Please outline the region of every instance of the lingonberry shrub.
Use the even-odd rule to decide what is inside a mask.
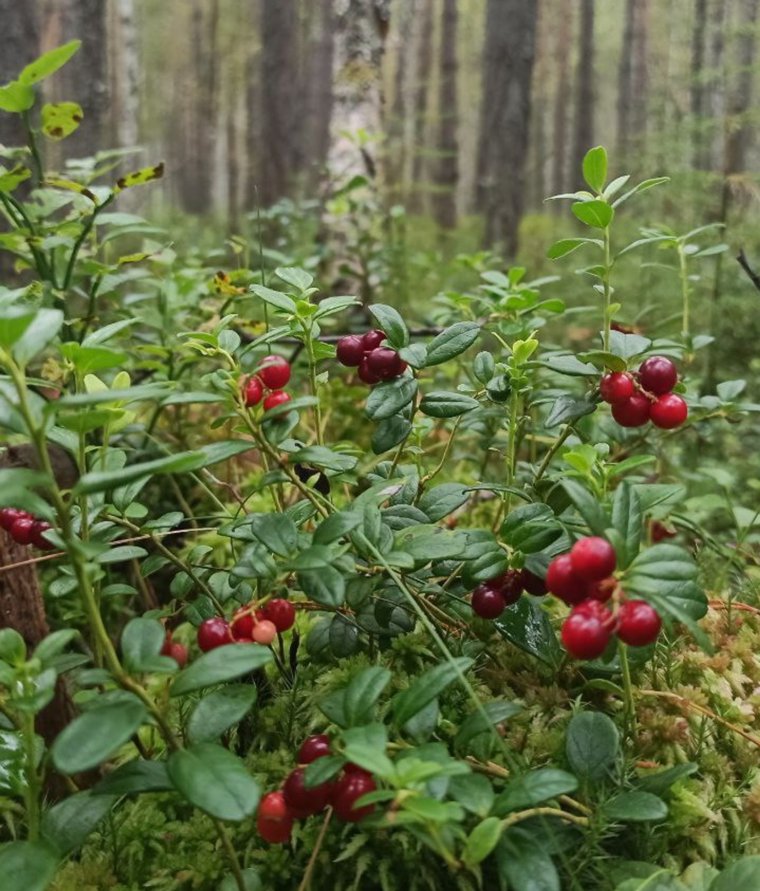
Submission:
[[[95,832],[119,852],[120,820],[106,817],[159,794],[189,822],[203,824],[207,885],[246,891],[277,865],[299,886],[341,845],[377,845],[376,852],[410,851],[436,875],[462,875],[465,888],[496,881],[520,891],[536,874],[556,889],[572,877],[574,851],[587,844],[618,865],[647,856],[646,833],[623,835],[625,823],[663,818],[668,778],[639,789],[636,681],[657,648],[683,646],[684,630],[709,645],[699,621],[707,610],[692,546],[645,539],[650,520],[663,525],[685,494],[679,482],[647,479],[653,458],[665,469],[670,451],[715,417],[737,419],[754,410],[735,383],[700,397],[692,362],[698,339],[651,338],[612,324],[621,307],[613,282],[628,253],[657,241],[659,234],[618,245],[612,224],[628,202],[663,179],[627,186],[627,176],[608,181],[606,152],[592,148],[582,166],[588,188],[568,195],[574,218],[590,231],[551,246],[553,260],[581,250],[591,253],[599,332],[574,353],[543,332],[566,308],[547,282],[483,256],[464,266],[480,273],[464,293],[445,289],[430,304],[422,330],[388,303],[319,292],[311,273],[292,265],[215,274],[190,262],[169,288],[170,261],[148,240],[143,254],[118,256],[119,235],[141,236],[141,224],[114,209],[122,192],[161,177],[162,164],[114,176],[110,163],[46,178],[39,136],[53,113],[73,131],[82,112],[68,102],[38,114],[34,84],[53,74],[78,48],[74,42],[45,55],[3,89],[3,106],[32,126],[32,147],[0,172],[0,199],[8,228],[0,242],[36,281],[0,299],[1,423],[33,456],[26,465],[0,468],[0,526],[17,540],[55,549],[29,558],[39,564],[56,630],[41,640],[0,629],[0,808],[4,815],[0,867],[10,891],[47,887],[61,864]],[[549,750],[526,743],[536,699],[543,711],[534,723],[552,727]],[[68,689],[77,694],[53,722],[33,720]],[[265,844],[289,844],[297,819],[299,845],[270,857]],[[75,473],[57,475],[53,450],[62,449]],[[657,684],[666,684],[673,651],[658,664]],[[680,514],[675,521],[696,540],[700,529]],[[347,333],[361,313],[367,333]],[[572,721],[562,702],[579,704]]]

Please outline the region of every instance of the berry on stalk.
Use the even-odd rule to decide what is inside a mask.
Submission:
[[[298,752],[297,759],[298,764],[302,765],[311,763],[319,758],[331,755],[331,742],[329,737],[325,734],[318,734],[306,738],[303,742]]]
[[[546,577],[546,585],[549,591],[569,605],[580,603],[586,597],[585,582],[575,570],[569,554],[563,554],[554,558],[549,565]]]
[[[622,426],[630,428],[642,426],[649,420],[650,414],[650,401],[643,393],[636,393],[626,401],[614,404],[612,407],[612,415],[616,422]]]
[[[570,552],[570,556],[574,572],[585,582],[599,581],[609,576],[614,572],[616,565],[616,555],[613,546],[605,539],[598,536],[590,536],[581,539],[574,544]]]
[[[652,423],[657,427],[663,429],[673,429],[683,425],[688,415],[688,409],[687,404],[683,398],[676,394],[669,393],[659,397],[651,407],[650,414]]]
[[[343,365],[347,367],[358,367],[365,355],[366,349],[361,335],[347,335],[339,339],[336,346],[336,353],[338,361]]]
[[[643,389],[655,395],[663,395],[672,391],[678,380],[678,373],[675,365],[668,357],[658,356],[652,356],[644,361],[639,369],[639,380]]]
[[[354,766],[350,771],[347,767],[340,779],[336,783],[332,798],[332,803],[336,817],[345,822],[359,822],[371,814],[375,808],[374,803],[361,807],[355,807],[355,803],[363,796],[376,790],[376,784],[371,774]]]
[[[302,819],[320,812],[324,810],[330,802],[333,789],[333,783],[325,783],[311,787],[305,786],[305,769],[299,767],[292,771],[287,777],[283,786],[283,792],[285,803],[293,816]]]
[[[364,355],[358,368],[358,377],[365,383],[371,386],[380,382],[381,378],[370,369],[368,362],[368,357]]]
[[[601,655],[608,645],[614,626],[614,618],[608,609],[597,600],[588,600],[575,606],[562,625],[561,636],[563,644],[570,655],[577,659],[594,659]]]
[[[263,404],[264,410],[267,411],[291,401],[291,397],[287,392],[280,390],[275,390],[266,397]]]
[[[44,534],[52,528],[50,523],[42,520],[35,520],[32,532],[32,544],[36,547],[42,550],[51,550],[55,546],[45,538]]]
[[[288,630],[294,625],[296,613],[295,608],[291,602],[283,598],[274,598],[266,603],[263,609],[263,617],[271,622],[275,625],[277,632],[282,633]]]
[[[28,516],[25,512],[19,509],[10,507],[0,509],[0,528],[9,531],[17,519]]]
[[[252,635],[253,642],[263,645],[270,645],[277,635],[277,627],[270,621],[265,619],[256,623],[253,628]]]
[[[499,588],[494,586],[492,582],[486,582],[479,585],[472,593],[471,604],[473,610],[477,616],[486,619],[494,619],[499,617],[503,612],[507,605],[506,601]]]
[[[545,580],[539,576],[524,568],[520,573],[520,580],[523,590],[533,596],[542,596],[546,595],[548,591]]]
[[[603,376],[600,383],[600,392],[603,400],[612,405],[624,402],[631,398],[635,392],[635,386],[632,378],[627,372],[610,372]]]
[[[660,616],[650,604],[642,600],[629,600],[621,605],[617,614],[617,635],[623,642],[633,646],[645,646],[654,642],[659,634],[662,624]]]
[[[263,396],[263,387],[261,382],[258,377],[252,376],[246,381],[244,392],[244,399],[246,407],[252,407],[258,405]]]
[[[272,390],[279,390],[286,386],[290,379],[291,375],[291,367],[289,362],[283,357],[276,355],[270,355],[263,358],[257,370],[257,374],[265,386]]]
[[[257,829],[262,838],[269,843],[285,843],[290,840],[293,824],[293,817],[286,804],[283,792],[277,791],[268,793],[262,797],[257,815]]]
[[[219,615],[206,620],[198,627],[197,636],[198,646],[203,652],[207,652],[221,646],[232,642],[230,631],[227,621]]]
[[[21,545],[28,545],[32,543],[34,532],[35,521],[29,514],[23,514],[17,517],[11,526],[9,531],[15,542]]]
[[[370,352],[380,346],[386,338],[385,332],[377,329],[373,329],[363,335],[362,341],[364,352]]]
[[[370,372],[381,380],[389,380],[399,376],[404,370],[406,365],[395,350],[385,347],[379,347],[368,353],[366,359],[368,368]]]

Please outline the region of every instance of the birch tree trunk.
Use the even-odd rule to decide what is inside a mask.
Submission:
[[[439,92],[439,125],[435,184],[436,188],[434,207],[436,221],[444,228],[454,228],[457,220],[456,198],[458,179],[458,143],[457,134],[458,112],[457,71],[457,0],[443,0],[441,41]]]

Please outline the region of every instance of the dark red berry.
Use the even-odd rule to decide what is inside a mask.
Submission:
[[[658,543],[666,539],[675,537],[678,533],[676,531],[669,528],[661,522],[656,520],[653,520],[650,525],[651,538],[653,543]]]
[[[32,544],[36,547],[43,550],[49,550],[54,548],[54,545],[45,538],[44,534],[52,528],[50,523],[42,520],[35,520],[32,533]]]
[[[586,597],[603,603],[609,601],[617,586],[617,581],[612,577],[602,579],[588,583],[586,587]]]
[[[616,422],[622,426],[628,428],[643,426],[649,420],[650,410],[650,401],[643,393],[635,393],[631,398],[624,402],[618,403],[612,406],[612,415]]]
[[[290,840],[293,824],[293,816],[290,812],[281,791],[267,793],[261,800],[257,816],[257,830],[264,840],[270,843],[285,843]]]
[[[614,619],[609,610],[596,600],[589,600],[575,606],[562,625],[561,636],[563,644],[570,655],[578,659],[593,659],[601,655],[608,645],[614,625]]]
[[[34,532],[35,521],[30,515],[22,515],[14,521],[9,531],[15,542],[21,545],[28,545],[32,543]]]
[[[585,582],[576,572],[569,554],[563,554],[554,558],[549,565],[546,577],[546,586],[551,593],[570,605],[578,603],[585,598]]]
[[[643,600],[629,600],[621,605],[617,614],[617,635],[623,642],[633,646],[643,646],[653,643],[659,634],[662,624],[660,616],[652,606]]]
[[[275,598],[267,603],[263,609],[263,614],[265,618],[274,624],[278,632],[282,633],[288,630],[294,625],[296,612],[292,603],[286,599],[280,598]]]
[[[672,391],[678,380],[678,373],[675,364],[668,358],[661,356],[652,356],[644,361],[639,369],[639,380],[643,389],[655,395],[663,395]]]
[[[358,369],[358,376],[365,384],[372,385],[379,383],[381,379],[369,368],[367,355],[362,359]]]
[[[574,572],[586,582],[598,581],[609,576],[614,572],[616,565],[616,556],[614,548],[607,540],[598,536],[590,536],[579,540],[573,546],[570,552],[570,556]]]
[[[480,585],[473,591],[471,601],[472,608],[476,615],[482,618],[489,619],[494,619],[500,616],[506,607],[506,602],[499,588],[493,586],[492,582],[485,582]]]
[[[298,752],[297,759],[298,764],[302,765],[311,763],[319,758],[331,755],[331,742],[329,737],[325,734],[319,734],[310,736],[304,740]]]
[[[249,609],[243,608],[234,614],[229,624],[229,634],[234,641],[241,642],[249,642],[252,640],[254,624],[254,617]]]
[[[291,367],[288,361],[283,357],[276,355],[270,355],[262,359],[257,370],[257,374],[265,386],[272,390],[279,390],[287,385],[291,377]]]
[[[385,332],[375,329],[364,334],[362,340],[364,351],[368,353],[380,346],[386,338]]]
[[[522,575],[519,570],[509,569],[499,576],[489,581],[490,585],[499,590],[504,600],[506,605],[514,604],[521,596],[523,589]]]
[[[332,798],[332,803],[336,817],[345,822],[359,822],[371,814],[376,807],[372,804],[357,808],[353,805],[362,797],[376,790],[377,786],[371,774],[355,767],[350,770],[346,769],[336,784]]]
[[[198,646],[202,651],[207,652],[225,644],[232,642],[229,627],[227,621],[221,617],[217,616],[206,620],[198,627],[197,636]]]
[[[635,387],[633,379],[628,373],[622,372],[611,372],[603,376],[600,383],[600,391],[602,399],[609,404],[616,404],[627,401],[635,392]]]
[[[297,768],[288,775],[283,786],[284,799],[292,815],[300,819],[316,814],[324,810],[330,802],[334,784],[330,783],[325,783],[312,787],[306,787],[304,778],[305,772],[304,768]]]
[[[336,348],[337,358],[340,363],[347,367],[358,367],[365,355],[366,349],[361,335],[348,335],[341,338],[337,343]]]
[[[380,347],[373,350],[367,354],[367,367],[370,372],[382,380],[388,380],[399,376],[404,371],[404,364],[399,355],[395,350],[385,347]]]
[[[265,399],[263,404],[265,412],[291,401],[291,396],[286,392],[281,390],[277,390],[270,393]]]
[[[170,657],[176,661],[180,668],[184,668],[188,660],[188,650],[183,644],[173,641],[171,634],[168,632],[160,654]]]
[[[683,398],[676,394],[670,393],[659,397],[651,407],[650,414],[652,423],[657,427],[663,429],[672,429],[681,426],[685,421],[688,415],[688,409],[687,404]]]
[[[544,579],[528,570],[524,569],[520,572],[521,579],[521,583],[524,591],[533,596],[542,596],[546,595],[548,590]]]
[[[25,512],[16,508],[7,507],[0,509],[0,528],[9,531],[17,519],[30,516]]]
[[[263,394],[263,387],[261,382],[258,377],[254,376],[248,379],[245,385],[244,394],[244,399],[246,407],[252,407],[258,405],[262,398]]]

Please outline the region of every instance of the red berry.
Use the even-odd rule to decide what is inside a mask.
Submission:
[[[337,343],[336,349],[338,362],[347,367],[358,367],[365,355],[366,349],[361,335],[348,335],[341,338]]]
[[[663,429],[673,429],[683,424],[688,414],[688,408],[684,399],[678,395],[671,393],[659,397],[651,407],[650,414],[652,422],[656,427]]]
[[[610,577],[588,583],[586,587],[586,597],[604,603],[609,601],[617,586],[617,582],[614,577]]]
[[[30,515],[26,514],[17,518],[13,523],[9,531],[15,542],[21,545],[29,545],[33,541],[35,521]]]
[[[188,660],[188,650],[182,643],[172,641],[171,634],[168,633],[160,654],[170,657],[176,661],[180,668],[184,668]]]
[[[521,572],[518,570],[511,569],[506,571],[501,575],[489,581],[490,585],[499,590],[504,600],[506,605],[510,605],[518,601],[523,591],[523,584]]]
[[[280,390],[288,384],[291,376],[291,367],[288,361],[283,357],[276,355],[269,355],[262,359],[257,370],[257,373],[264,385],[271,390]]]
[[[246,407],[252,407],[258,405],[262,398],[263,394],[263,387],[261,382],[258,377],[252,376],[246,382],[244,390],[244,399]]]
[[[585,583],[576,572],[569,554],[563,554],[554,558],[549,565],[546,577],[546,586],[551,593],[570,605],[578,603],[585,598]]]
[[[52,528],[48,522],[40,520],[35,520],[32,533],[32,544],[36,547],[43,550],[49,550],[54,548],[54,545],[45,538],[44,539],[44,534]]]
[[[367,355],[362,359],[358,369],[358,376],[362,381],[370,386],[379,383],[381,379],[369,368]]]
[[[278,632],[282,633],[290,629],[295,624],[295,608],[291,602],[282,598],[276,598],[269,601],[263,608],[263,617],[275,625]]]
[[[493,586],[492,582],[485,582],[478,586],[472,593],[471,604],[473,610],[477,616],[487,619],[494,619],[501,615],[507,604],[499,588]]]
[[[521,579],[521,583],[524,591],[533,596],[543,596],[547,594],[547,587],[544,579],[528,570],[524,569],[520,572]]]
[[[675,364],[668,358],[661,356],[654,356],[645,360],[639,368],[639,380],[643,389],[655,395],[663,395],[672,391],[678,379],[678,373]]]
[[[597,581],[605,578],[614,572],[616,565],[616,556],[614,548],[606,539],[596,536],[591,536],[579,540],[573,546],[570,552],[570,556],[574,572],[585,582]]]
[[[600,385],[600,392],[603,400],[610,404],[615,404],[627,401],[635,392],[635,386],[632,377],[628,374],[624,372],[611,372],[602,377]]]
[[[332,799],[332,803],[336,817],[346,822],[359,822],[372,813],[375,808],[373,804],[358,808],[354,808],[355,802],[363,796],[376,790],[377,786],[371,774],[355,767],[349,771],[348,767],[336,784]]]
[[[232,639],[239,642],[251,642],[252,636],[254,625],[254,618],[251,612],[247,608],[243,608],[234,614],[229,624],[229,632]]]
[[[658,543],[668,538],[672,538],[676,536],[677,532],[669,528],[661,522],[654,519],[651,523],[650,528],[651,536],[653,543]]]
[[[265,411],[268,411],[276,407],[291,401],[291,397],[287,392],[280,390],[275,390],[266,397],[263,404]]]
[[[362,340],[363,348],[365,352],[370,352],[380,346],[386,338],[385,332],[375,329],[364,334]]]
[[[0,528],[9,531],[18,518],[30,516],[25,512],[16,508],[7,507],[0,509]]]
[[[370,372],[382,380],[388,380],[399,376],[403,371],[405,366],[399,355],[395,350],[385,347],[380,347],[373,350],[367,354],[367,366]]]
[[[297,759],[298,763],[302,765],[311,763],[319,758],[331,755],[331,742],[329,736],[323,734],[310,736],[304,740],[298,752]]]
[[[633,646],[643,646],[653,643],[658,636],[662,623],[659,615],[650,604],[642,600],[629,600],[621,605],[617,614],[617,634],[622,641]]]
[[[610,611],[595,599],[576,605],[562,625],[561,636],[563,644],[570,655],[578,659],[592,659],[601,655],[607,647],[614,625],[614,619]]]
[[[223,617],[216,616],[206,620],[198,627],[197,636],[198,646],[202,651],[207,652],[221,646],[231,642],[230,630],[227,622]]]
[[[277,627],[270,621],[265,619],[255,624],[253,628],[252,637],[254,642],[263,645],[270,645],[277,635]]]
[[[281,791],[267,793],[261,800],[257,816],[257,829],[264,840],[270,843],[285,843],[290,839],[293,823],[293,816],[290,812]]]
[[[643,393],[635,393],[631,398],[624,402],[618,403],[612,406],[612,415],[616,422],[624,427],[636,427],[643,426],[649,420],[650,410],[650,401]]]
[[[283,793],[286,804],[292,815],[300,819],[316,814],[324,810],[330,802],[333,789],[333,783],[324,783],[310,788],[305,785],[304,777],[305,773],[304,768],[297,768],[288,775],[283,786]]]

